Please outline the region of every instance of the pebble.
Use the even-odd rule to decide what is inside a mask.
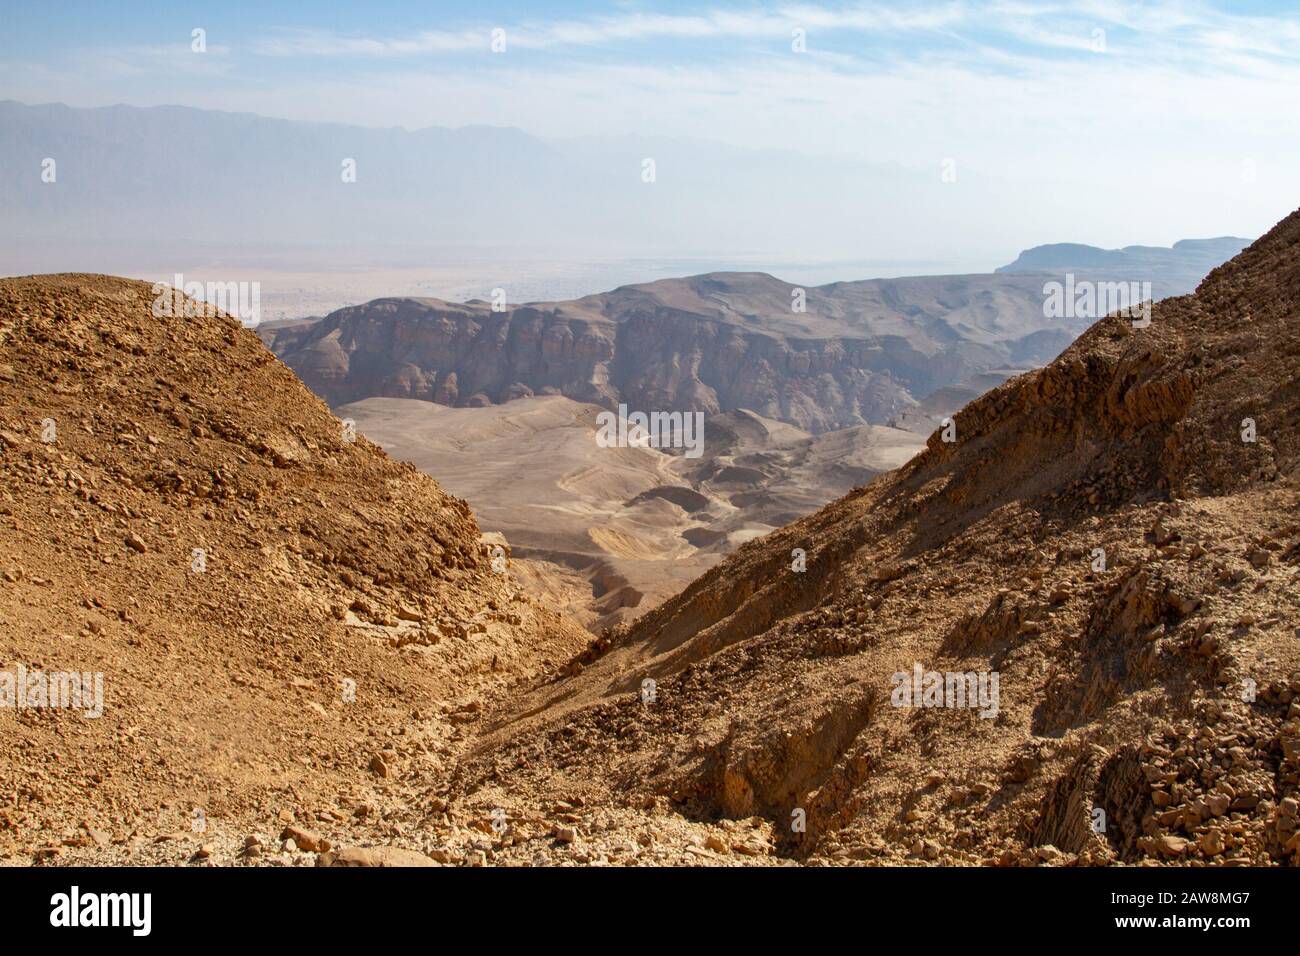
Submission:
[[[1185,850],[1188,845],[1188,841],[1183,838],[1170,835],[1162,835],[1156,839],[1156,848],[1162,855],[1171,856],[1180,856]]]
[[[299,850],[314,852],[324,852],[331,848],[330,841],[324,838],[317,832],[295,825],[290,825],[284,829],[281,835],[281,840],[293,842]]]

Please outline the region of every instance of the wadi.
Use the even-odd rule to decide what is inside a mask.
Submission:
[[[940,436],[824,507],[742,543],[639,616],[594,634],[550,603],[513,554],[500,563],[469,506],[338,419],[240,321],[209,308],[155,315],[150,285],[100,276],[58,275],[0,280],[0,416],[5,667],[103,673],[103,716],[89,721],[69,707],[7,711],[0,775],[13,800],[0,811],[0,850],[10,862],[326,865],[945,863],[949,864],[1294,863],[1300,774],[1300,540],[1296,324],[1300,300],[1300,212],[1206,277],[1195,293],[1157,302],[1145,329],[1118,314],[1101,319],[1045,367],[1017,375],[954,412],[955,441]],[[891,703],[891,692],[918,667],[943,679],[934,698]],[[589,443],[589,454],[681,456]],[[733,417],[732,439],[775,424]]]
[[[260,326],[258,334],[341,417],[400,460],[411,461],[472,505],[485,532],[515,556],[532,589],[594,631],[633,619],[678,592],[734,548],[811,512],[913,456],[934,430],[953,440],[953,413],[986,390],[1047,361],[1104,312],[1053,313],[1050,274],[1064,275],[1071,290],[1120,288],[1105,276],[1141,269],[1162,296],[1190,292],[1205,274],[1247,243],[1243,240],[1182,241],[1165,250],[1136,247],[1108,251],[1075,246],[1031,248],[994,273],[843,282],[808,289],[766,274],[713,273],[635,285],[563,302],[448,302],[425,298],[383,298],[316,318]],[[650,449],[601,455],[608,447]]]

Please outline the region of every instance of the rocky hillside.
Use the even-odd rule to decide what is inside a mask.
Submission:
[[[572,301],[509,306],[495,312],[488,302],[449,303],[433,299],[383,299],[334,312],[318,323],[266,332],[267,343],[314,390],[334,406],[371,397],[415,398],[455,406],[497,405],[519,397],[556,394],[608,407],[624,402],[634,410],[700,410],[710,414],[746,409],[814,433],[870,423],[892,424],[925,432],[993,381],[1051,360],[1091,323],[1092,316],[1044,318],[1043,275],[1020,274],[920,277],[839,283],[804,289],[762,273],[715,273],[630,286]],[[1151,280],[1155,298],[1187,291],[1224,254],[1185,275],[1187,262],[1153,261],[1123,280]],[[1079,279],[1109,276],[1101,268],[1079,272]],[[793,308],[802,294],[804,312]]]
[[[0,857],[52,859],[89,848],[101,862],[182,861],[213,840],[242,848],[247,835],[274,849],[285,824],[344,826],[377,839],[431,812],[423,796],[458,747],[459,726],[491,696],[568,659],[590,635],[534,603],[493,567],[469,506],[343,426],[251,333],[226,316],[156,317],[149,285],[97,276],[62,275],[0,280],[0,770]],[[22,675],[86,674],[83,708],[48,707],[49,697],[14,699]],[[94,674],[102,675],[102,715],[91,715]]]
[[[495,713],[452,794],[462,806],[503,803],[519,816],[564,800],[582,853],[618,844],[623,834],[665,832],[673,819],[689,819],[714,828],[698,855],[715,862],[793,859],[826,862],[1297,864],[1300,851],[1300,238],[1299,212],[1208,277],[1194,294],[1162,302],[1146,329],[1114,316],[1098,323],[1047,367],[1004,383],[958,413],[952,442],[937,433],[914,460],[801,521],[746,546],[619,636],[593,643],[562,678]]]

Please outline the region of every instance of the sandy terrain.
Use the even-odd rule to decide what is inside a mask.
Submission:
[[[540,396],[482,408],[454,408],[411,399],[373,398],[338,408],[338,416],[355,420],[357,429],[399,460],[411,462],[471,504],[484,529],[503,534],[517,562],[514,570],[536,595],[547,593],[594,630],[637,616],[678,591],[732,549],[811,511],[882,472],[899,465],[922,447],[922,439],[913,433],[870,425],[816,436],[744,411],[707,418],[702,457],[693,459],[648,447],[601,448],[596,441],[598,408],[558,396]]]

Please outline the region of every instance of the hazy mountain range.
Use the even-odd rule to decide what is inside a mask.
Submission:
[[[1130,246],[1119,249],[1105,249],[1074,243],[1059,243],[1036,246],[1021,253],[1015,261],[994,271],[998,273],[1052,272],[1102,273],[1118,277],[1153,280],[1153,291],[1157,298],[1191,291],[1211,269],[1236,255],[1249,245],[1250,240],[1234,237],[1220,237],[1209,239],[1185,239],[1174,243],[1172,247]]]
[[[551,252],[664,253],[737,248],[737,235],[752,249],[800,247],[841,258],[844,245],[826,234],[827,224],[844,220],[847,204],[865,218],[901,208],[903,184],[920,176],[900,170],[687,140],[618,138],[547,141],[517,129],[481,126],[403,130],[299,122],[175,106],[80,109],[58,104],[35,106],[0,101],[0,202],[12,231],[25,237],[147,241],[165,238],[202,241],[250,239],[317,244],[418,244],[430,248],[487,244],[531,245]],[[57,183],[41,182],[41,164],[47,157],[56,160]],[[355,160],[355,182],[343,182],[344,160]],[[864,191],[861,180],[869,172],[872,183],[889,187]],[[644,182],[647,158],[654,161],[654,182]]]
[[[282,246],[344,270],[364,259],[392,265],[418,248],[427,264],[488,249],[500,263],[503,249],[524,249],[559,260],[585,256],[825,261],[934,262],[933,271],[965,271],[975,267],[954,234],[964,221],[981,221],[987,198],[1021,201],[1018,188],[965,170],[957,182],[943,182],[939,164],[917,168],[807,155],[793,138],[789,151],[748,149],[699,140],[617,136],[551,140],[509,127],[386,129],[294,121],[177,106],[80,108],[2,101],[0,107],[0,212],[5,218],[7,247],[25,250],[34,243],[97,243],[120,253],[147,249],[155,269],[202,246],[229,263],[256,248],[264,263],[283,259]],[[1012,239],[978,268],[987,268],[1017,248]],[[54,159],[55,182],[42,181],[43,162]],[[344,161],[355,160],[355,182],[343,182]],[[654,182],[647,182],[647,160],[653,160]],[[906,235],[897,223],[917,223]],[[938,232],[923,222],[948,223]]]

